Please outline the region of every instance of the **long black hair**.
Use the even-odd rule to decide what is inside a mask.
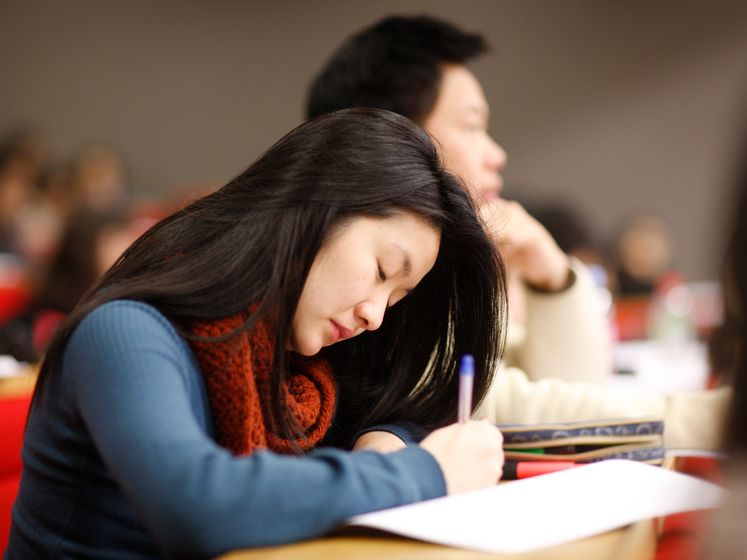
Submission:
[[[409,297],[387,311],[383,327],[323,350],[331,361],[340,392],[334,432],[341,441],[368,424],[397,420],[413,421],[428,428],[454,421],[457,395],[457,364],[460,354],[473,353],[476,365],[475,402],[481,400],[495,371],[503,342],[506,300],[503,264],[483,228],[467,191],[455,177],[444,170],[429,135],[403,116],[379,109],[349,109],[319,117],[294,129],[227,185],[166,218],[136,241],[80,302],[53,339],[41,369],[36,394],[61,361],[66,342],[79,322],[96,307],[110,300],[128,298],[153,304],[178,327],[187,321],[219,319],[251,308],[255,311],[237,332],[249,329],[261,319],[273,327],[276,348],[287,348],[294,313],[314,258],[334,228],[357,216],[388,217],[405,211],[426,220],[441,233],[440,249],[434,266]],[[285,411],[281,388],[287,374],[286,352],[275,352],[270,402],[286,436],[298,431]]]

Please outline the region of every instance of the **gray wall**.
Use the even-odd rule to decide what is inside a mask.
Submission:
[[[672,221],[677,237],[676,264],[693,279],[716,277],[728,206],[735,151],[747,107],[747,2],[551,0],[365,2],[313,1],[242,2],[225,0],[156,2],[72,0],[4,2],[0,7],[0,133],[21,122],[36,125],[48,136],[54,156],[65,157],[87,141],[105,140],[120,148],[128,160],[135,190],[146,195],[201,181],[223,182],[244,167],[286,131],[301,121],[307,84],[325,59],[347,35],[389,13],[431,13],[485,34],[494,52],[475,66],[493,110],[492,133],[509,153],[506,194],[532,200],[547,196],[573,201],[601,239],[612,234],[623,217],[642,208],[659,212]]]

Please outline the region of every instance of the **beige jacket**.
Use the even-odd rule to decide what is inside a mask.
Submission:
[[[714,450],[719,448],[721,429],[730,398],[730,390],[725,388],[713,391],[679,392],[664,396],[641,392],[617,391],[604,387],[612,372],[609,331],[590,278],[582,264],[573,262],[576,281],[569,289],[559,294],[542,294],[526,289],[526,331],[510,326],[505,364],[497,374],[488,394],[475,414],[475,418],[487,418],[498,424],[556,422],[644,416],[656,416],[665,420],[665,444],[668,449]]]
[[[524,286],[520,297],[524,300],[522,306],[523,324],[510,321],[504,358],[506,365],[522,368],[532,380],[551,377],[568,380],[607,383],[612,371],[611,347],[608,323],[602,309],[598,293],[585,266],[579,261],[571,258],[571,267],[576,279],[569,288],[559,293],[541,293]]]

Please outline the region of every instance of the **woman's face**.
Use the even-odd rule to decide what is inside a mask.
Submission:
[[[315,258],[304,286],[293,320],[290,349],[304,355],[314,355],[324,347],[357,335],[366,330],[375,330],[381,325],[386,309],[400,300],[421,281],[436,261],[440,242],[440,234],[431,224],[410,213],[401,213],[389,218],[358,217],[345,224],[327,239]]]

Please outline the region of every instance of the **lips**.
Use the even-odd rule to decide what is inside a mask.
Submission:
[[[346,328],[333,320],[331,320],[333,335],[335,339],[335,342],[343,340],[350,338],[354,335],[354,331]]]
[[[502,191],[504,183],[503,179],[499,174],[498,179],[496,186],[496,189],[499,194]]]
[[[485,183],[482,191],[482,195],[485,200],[494,200],[499,198],[503,187],[503,182],[500,176],[495,180]]]

